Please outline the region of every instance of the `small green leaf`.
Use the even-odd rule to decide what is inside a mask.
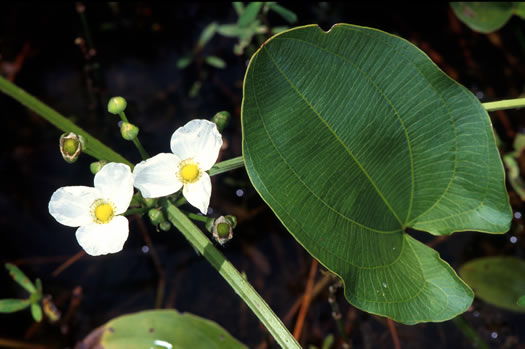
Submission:
[[[100,337],[100,342],[96,344],[106,349],[181,348],[204,349],[238,349],[247,347],[234,338],[225,330],[214,322],[188,313],[182,314],[173,310],[156,310],[152,311],[144,311],[118,317],[105,324],[102,328],[103,333]]]
[[[223,69],[227,66],[226,65],[225,61],[220,58],[216,56],[207,56],[205,59],[206,63],[209,64],[209,65],[219,69]]]
[[[473,30],[483,33],[491,33],[503,27],[512,15],[513,6],[513,2],[451,2],[450,5],[457,17],[465,24]]]
[[[322,349],[330,349],[332,346],[334,342],[334,335],[330,334],[324,339],[322,346]]]
[[[283,18],[291,24],[296,22],[297,20],[297,15],[293,12],[290,10],[283,7],[276,3],[269,3],[269,8],[276,12]]]
[[[6,270],[7,268],[10,273],[10,275],[14,280],[16,282],[20,285],[30,293],[34,293],[36,292],[36,288],[26,275],[16,266],[10,263],[5,264]]]
[[[244,10],[244,4],[241,2],[232,2],[233,7],[239,17],[243,12]]]
[[[238,37],[243,35],[245,30],[245,29],[241,28],[236,24],[224,24],[218,26],[217,31],[220,34],[227,37]]]
[[[476,296],[488,303],[510,311],[521,312],[525,313],[525,308],[519,306],[515,301],[522,298],[525,293],[525,261],[514,257],[508,257],[486,257],[473,260],[461,266],[459,270],[460,275],[474,291]]]
[[[525,295],[522,295],[522,297],[521,295],[517,301],[517,304],[522,307],[525,307]]]
[[[30,305],[30,301],[27,299],[1,299],[0,302],[0,313],[10,313],[18,311],[26,308]]]
[[[185,68],[192,62],[193,58],[193,53],[189,53],[178,60],[176,65],[178,69],[183,69]]]
[[[40,305],[35,303],[36,304],[31,304],[31,313],[33,317],[36,322],[40,322],[41,321],[43,316],[42,311],[42,309]]]
[[[263,3],[261,2],[250,2],[246,7],[243,12],[241,16],[239,18],[237,24],[240,27],[246,27],[250,25],[256,18]]]
[[[216,32],[218,26],[217,22],[211,22],[211,23],[207,25],[201,34],[200,38],[199,39],[198,44],[200,47],[204,47],[209,40],[213,37]]]

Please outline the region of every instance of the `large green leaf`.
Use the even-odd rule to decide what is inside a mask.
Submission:
[[[472,301],[473,293],[436,252],[404,233],[409,227],[440,235],[462,230],[502,233],[509,229],[511,214],[504,182],[504,174],[487,113],[475,97],[465,88],[448,77],[419,49],[404,39],[373,29],[339,23],[326,33],[314,25],[296,28],[277,35],[267,41],[252,58],[245,77],[242,111],[243,150],[248,174],[255,188],[297,240],[326,267],[343,278],[345,286],[345,297],[356,307],[409,324],[425,321],[445,321],[466,310]]]
[[[247,348],[214,322],[188,313],[182,314],[174,310],[152,310],[118,317],[110,321],[101,328],[96,330],[94,335],[87,336],[85,342],[89,342],[93,338],[97,338],[97,343],[89,343],[93,347],[97,344],[106,349],[140,349],[145,348],[172,349],[209,349],[223,349]]]
[[[450,5],[457,17],[472,30],[483,33],[489,33],[497,30],[504,26],[513,14],[513,10],[514,4],[511,2],[451,2]]]
[[[486,257],[473,260],[461,266],[459,270],[460,275],[474,291],[476,295],[487,303],[509,310],[517,312],[525,312],[525,304],[520,305],[518,302],[521,296],[525,294],[525,261],[514,257],[501,257]]]

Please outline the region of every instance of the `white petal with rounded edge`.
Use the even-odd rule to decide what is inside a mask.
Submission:
[[[216,162],[222,143],[222,138],[215,124],[207,120],[196,119],[189,122],[184,126],[178,129],[173,133],[170,144],[172,152],[182,160],[192,158],[199,163],[201,170],[206,171],[210,169]]]
[[[77,229],[76,234],[77,241],[84,250],[90,255],[95,256],[118,252],[122,250],[123,246],[129,235],[129,226],[127,218],[120,216],[116,216],[107,224],[90,223]]]
[[[182,186],[182,184],[177,177],[180,160],[176,155],[168,153],[161,153],[136,165],[133,172],[134,182],[134,186],[140,190],[144,198],[155,198],[169,195],[178,191]]]
[[[191,205],[199,209],[206,216],[210,200],[212,187],[211,184],[211,179],[207,173],[203,173],[201,178],[197,182],[190,184],[185,184],[183,190],[183,195]]]
[[[76,227],[88,224],[93,221],[90,211],[90,206],[97,198],[97,192],[93,187],[79,186],[71,186],[67,187],[61,187],[53,193],[48,205],[49,213],[60,223],[67,226]]]
[[[133,176],[129,166],[121,163],[107,163],[100,171],[96,173],[94,180],[94,185],[101,197],[99,198],[108,199],[116,206],[115,214],[121,214],[127,210],[131,201],[133,194]]]

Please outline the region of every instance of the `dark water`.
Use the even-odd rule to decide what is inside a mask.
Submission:
[[[230,4],[88,4],[85,15],[97,55],[87,60],[74,39],[85,36],[85,30],[74,4],[59,5],[10,4],[2,6],[0,13],[0,62],[3,73],[9,72],[17,56],[28,47],[15,82],[60,112],[75,119],[79,125],[133,161],[141,160],[131,143],[121,140],[116,119],[104,110],[110,96],[121,95],[128,99],[127,115],[141,130],[140,139],[150,154],[169,151],[169,137],[175,129],[192,118],[210,118],[216,111],[227,110],[232,113],[232,121],[224,133],[229,146],[220,156],[225,159],[241,155],[240,107],[242,79],[249,56],[235,56],[232,51],[235,40],[217,35],[204,51],[222,57],[229,65],[223,70],[195,64],[182,71],[176,68],[176,61],[192,48],[205,25],[214,20],[224,23],[237,21]],[[1,116],[4,123],[0,162],[3,184],[0,190],[0,262],[16,262],[32,278],[41,277],[46,293],[51,294],[64,314],[69,309],[73,289],[81,287],[80,303],[69,316],[66,329],[46,323],[35,329],[28,311],[8,315],[0,313],[0,337],[23,339],[56,347],[71,347],[96,327],[118,315],[154,307],[157,282],[157,273],[149,253],[143,253],[145,244],[138,222],[131,221],[129,239],[121,253],[99,258],[84,257],[56,277],[51,274],[68,258],[80,251],[73,229],[60,225],[48,214],[47,205],[53,191],[65,185],[91,185],[90,158],[84,155],[73,166],[64,163],[57,149],[59,131],[6,96],[0,95]],[[489,36],[475,33],[456,21],[445,4],[429,4],[409,6],[349,5],[342,3],[287,4],[299,17],[298,25],[317,23],[326,30],[336,23],[343,22],[373,27],[402,36],[419,46],[447,73],[476,93],[483,101],[517,97],[523,91],[525,47],[523,43],[524,23],[514,17],[497,35]],[[243,217],[234,240],[221,250],[249,279],[281,318],[304,290],[311,259],[285,230],[250,185],[243,169],[216,177],[211,206],[215,214],[233,213]],[[147,223],[147,230],[159,255],[166,280],[164,306],[200,315],[216,321],[249,347],[257,347],[267,336],[255,317],[214,270],[197,255],[177,231],[158,232]],[[513,245],[508,235],[492,236],[476,233],[459,233],[435,247],[454,268],[473,258],[488,255],[523,255],[523,229],[516,224],[511,233],[519,239]],[[477,300],[464,318],[495,348],[515,348],[523,341],[523,316],[500,310]],[[469,342],[452,323],[397,326],[402,348],[471,348]],[[386,323],[347,305],[340,292],[338,300],[355,348],[390,348],[393,344]],[[305,327],[302,344],[319,344],[327,334],[337,332],[327,300],[327,291],[311,304]],[[515,133],[522,129],[523,112],[511,111],[492,115],[494,126],[509,151]],[[0,272],[0,297],[24,297],[24,292],[10,280],[6,272]],[[197,97],[192,98],[187,95],[194,82],[200,78],[203,84]],[[277,15],[269,14],[268,22],[275,25],[286,24]],[[521,202],[511,194],[514,210],[521,210]],[[429,235],[415,233],[424,242],[430,241]],[[244,190],[241,198],[235,193],[240,189]]]

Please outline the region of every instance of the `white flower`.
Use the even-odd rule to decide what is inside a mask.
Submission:
[[[222,143],[222,138],[214,123],[206,120],[193,120],[174,132],[171,138],[170,146],[173,154],[163,153],[157,155],[136,165],[133,172],[134,184],[141,192],[144,198],[156,198],[169,195],[178,191],[183,187],[183,194],[189,203],[200,210],[203,214],[207,214],[211,193],[211,181],[207,171],[213,166],[217,159]]]
[[[118,216],[127,210],[133,195],[133,176],[128,165],[117,163],[108,163],[94,176],[94,187],[78,186],[62,187],[54,192],[49,203],[49,212],[59,223],[73,227],[79,227],[76,232],[76,237],[79,243],[87,253],[94,256],[118,252],[122,250],[124,244],[128,237],[129,230],[128,221],[124,216]]]

